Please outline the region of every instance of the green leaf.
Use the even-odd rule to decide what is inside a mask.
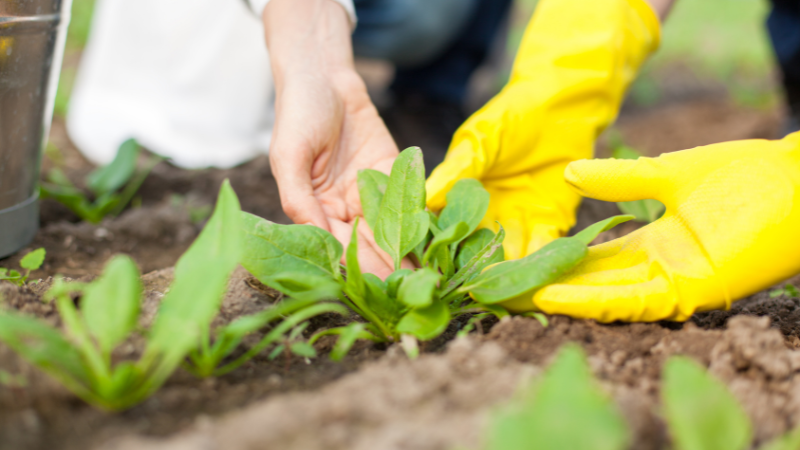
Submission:
[[[327,277],[304,273],[292,272],[283,272],[263,280],[264,284],[283,293],[292,298],[313,301],[336,299],[339,297],[341,287],[339,283]]]
[[[617,225],[634,219],[634,216],[626,215],[614,216],[597,223],[591,225],[572,237],[588,245],[601,233],[611,229]]]
[[[292,299],[285,299],[271,307],[251,315],[240,317],[218,330],[218,336],[228,339],[239,339],[262,328],[271,322],[282,317],[290,315],[314,304],[318,301],[314,299]]]
[[[752,435],[751,425],[747,415],[737,401],[721,382],[707,373],[704,367],[688,358],[677,356],[669,359],[665,364],[663,372],[662,395],[665,415],[676,447],[681,450],[740,450],[749,448]]]
[[[399,333],[408,334],[412,335],[423,341],[430,340],[440,335],[448,326],[450,319],[450,313],[446,304],[441,301],[434,301],[430,306],[423,308],[413,309],[404,315],[397,324],[396,329]]]
[[[387,277],[385,281],[387,288],[387,293],[389,297],[396,298],[398,294],[398,290],[401,284],[406,277],[414,273],[414,270],[408,269],[400,269],[395,271]]]
[[[577,345],[568,344],[559,353],[541,380],[534,388],[522,393],[506,407],[495,414],[490,420],[487,450],[563,450],[567,449],[620,450],[628,447],[628,432],[625,422],[611,400],[599,388],[592,378],[584,353]]]
[[[314,347],[305,342],[295,342],[290,345],[290,349],[293,354],[303,357],[308,358],[312,358],[317,356],[317,353]]]
[[[355,343],[357,339],[359,339],[364,332],[365,326],[363,323],[353,322],[346,326],[340,328],[340,333],[339,338],[331,351],[330,358],[335,361],[339,361],[343,359]]]
[[[282,345],[279,345],[271,351],[268,357],[269,360],[273,360],[279,356],[285,349],[285,345],[281,344]]]
[[[381,203],[389,181],[389,176],[376,170],[370,169],[363,169],[358,171],[357,180],[363,215],[371,229],[374,230],[376,225]]]
[[[97,195],[114,192],[127,183],[135,172],[137,160],[140,152],[140,147],[134,139],[129,139],[121,144],[113,161],[108,165],[100,168],[89,174],[86,180],[89,188]]]
[[[428,214],[425,210],[425,176],[424,165],[420,148],[412,147],[400,153],[393,166],[388,184],[381,205],[375,229],[375,239],[377,244],[390,255],[394,262],[395,269],[399,269],[402,258],[416,247],[418,243],[424,239],[427,234],[430,220]]]
[[[35,270],[39,269],[42,265],[44,261],[46,252],[44,248],[40,248],[27,253],[20,261],[20,267],[27,270]]]
[[[91,376],[84,365],[80,354],[76,348],[57,331],[39,320],[5,312],[0,312],[0,340],[10,347],[28,361],[61,381],[72,380],[67,386],[80,385],[87,389],[91,382]]]
[[[447,248],[449,245],[460,242],[469,232],[469,225],[464,222],[458,222],[455,224],[451,225],[434,237],[423,257],[422,264],[426,266],[432,256],[436,256],[443,249]]]
[[[462,243],[455,260],[455,265],[457,269],[461,269],[474,257],[486,249],[489,244],[495,239],[496,235],[493,231],[484,228],[476,231],[466,239]],[[496,251],[492,253],[491,261],[488,265],[504,261],[504,252],[502,246],[498,246]],[[505,233],[501,226],[501,233]],[[503,243],[501,238],[500,243]]]
[[[174,279],[161,304],[147,344],[144,360],[148,363],[159,356],[163,369],[161,375],[165,378],[177,366],[187,353],[198,345],[200,337],[205,333],[218,310],[227,287],[229,278],[242,256],[241,227],[242,218],[239,202],[227,179],[222,185],[215,210],[202,232],[175,266]]]
[[[398,301],[388,296],[388,285],[378,277],[373,274],[365,273],[363,276],[366,288],[366,308],[374,314],[383,322],[390,325],[396,323],[405,309],[404,305]]]
[[[241,219],[244,236],[243,240],[244,254],[241,263],[249,272],[262,282],[277,274],[284,272],[306,273],[311,275],[324,276],[335,279],[339,278],[339,265],[343,252],[343,247],[329,232],[311,225],[279,225],[248,213],[242,212]]]
[[[759,450],[796,450],[800,449],[800,428],[795,428],[795,429],[786,434],[775,439],[760,447]]]
[[[662,216],[666,209],[666,208],[662,203],[657,200],[651,199],[643,199],[645,200],[640,200],[616,203],[623,214],[634,216],[634,220],[646,223],[650,223],[656,220]]]
[[[424,308],[430,306],[434,299],[434,293],[442,277],[438,272],[428,268],[424,268],[416,271],[412,274],[405,277],[400,286],[398,292],[398,300],[410,307],[415,308]]]
[[[87,328],[94,337],[104,355],[108,356],[117,345],[124,341],[131,331],[136,327],[140,309],[141,294],[143,290],[138,269],[132,259],[126,256],[121,255],[113,258],[107,263],[101,276],[84,288],[81,300],[81,309]]]
[[[789,284],[786,284],[784,289],[787,296],[792,297],[800,297],[800,289],[799,289],[793,285]]]
[[[631,147],[627,146],[621,143],[612,150],[612,158],[617,159],[637,159],[642,156],[638,151]]]
[[[579,263],[585,256],[587,252],[587,245],[575,238],[561,238],[549,243],[536,252],[522,259],[504,262],[496,265],[486,270],[463,286],[460,290],[469,291],[473,298],[480,303],[493,304],[508,300],[550,284]]]
[[[358,234],[357,230],[359,219],[356,218],[351,237],[345,256],[346,260],[346,272],[347,276],[345,284],[345,292],[358,303],[363,300],[366,294],[366,289],[358,259]]]
[[[468,227],[467,235],[473,232],[478,226],[485,215],[489,205],[490,195],[478,180],[469,178],[457,181],[446,195],[447,202],[446,206],[441,212],[438,219],[438,227],[443,230],[460,222],[464,222]]]

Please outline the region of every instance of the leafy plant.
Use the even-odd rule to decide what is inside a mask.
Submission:
[[[799,289],[793,285],[787,283],[783,288],[776,289],[769,292],[769,298],[775,298],[780,296],[784,296],[792,298],[800,298],[800,289]]]
[[[72,182],[60,168],[56,167],[50,170],[45,181],[41,183],[40,192],[43,198],[53,198],[66,206],[82,219],[97,224],[107,215],[118,215],[130,202],[150,172],[163,158],[155,156],[149,158],[142,168],[137,170],[137,161],[142,150],[133,138],[121,144],[115,158],[109,165],[96,169],[87,176],[85,183],[92,194],[93,200]]]
[[[54,299],[64,326],[63,332],[35,319],[9,311],[0,311],[0,339],[31,363],[52,376],[85,401],[109,410],[123,409],[140,402],[154,392],[197,345],[218,309],[230,275],[238,263],[241,253],[240,228],[240,208],[234,193],[227,181],[222,186],[216,209],[204,230],[175,266],[175,278],[161,304],[153,326],[147,332],[144,352],[138,361],[116,361],[113,351],[135,331],[139,314],[142,287],[137,266],[128,256],[117,256],[107,263],[102,275],[92,283],[68,282],[58,279],[46,295],[46,299]],[[72,300],[71,293],[81,293],[79,309]]]
[[[486,450],[527,450],[533,448],[541,450],[583,449],[590,450],[619,450],[627,448],[629,435],[626,424],[613,403],[592,378],[583,350],[575,344],[569,344],[560,350],[555,360],[547,370],[541,380],[531,388],[520,393],[515,400],[492,415],[489,426],[486,445]]]
[[[666,209],[662,203],[654,199],[645,199],[625,202],[618,202],[617,205],[623,214],[633,215],[636,221],[647,223],[651,223],[661,217],[664,213]],[[637,150],[624,144],[624,143],[619,135],[612,135],[612,157],[616,159],[637,159],[642,156]]]
[[[477,180],[467,179],[457,182],[447,196],[447,205],[438,216],[425,210],[425,190],[424,167],[419,148],[408,148],[398,157],[389,176],[373,170],[364,170],[359,173],[358,182],[365,221],[374,230],[375,242],[393,258],[395,270],[385,281],[362,271],[358,259],[357,223],[346,251],[330,233],[309,225],[281,225],[244,213],[245,251],[242,265],[263,283],[292,297],[311,296],[316,299],[337,299],[367,322],[317,332],[310,340],[311,344],[326,334],[340,337],[330,357],[340,359],[359,338],[378,342],[400,342],[411,357],[417,353],[417,340],[428,341],[444,332],[453,316],[468,313],[488,313],[500,316],[507,315],[506,302],[529,301],[533,291],[553,281],[576,265],[586,255],[588,243],[600,232],[633,217],[616,217],[592,226],[573,237],[558,239],[530,256],[516,261],[504,262],[502,227],[495,233],[487,229],[476,230],[488,209],[489,195]],[[415,270],[400,268],[402,259],[411,256],[421,267]],[[339,266],[343,255],[347,267]]]
[[[45,248],[39,248],[26,254],[20,261],[20,268],[27,270],[23,276],[19,271],[11,269],[0,268],[0,280],[4,280],[9,281],[19,286],[23,286],[28,279],[31,271],[39,269],[42,265],[44,261],[46,253]]]

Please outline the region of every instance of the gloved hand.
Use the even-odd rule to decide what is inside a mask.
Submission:
[[[694,312],[730,308],[731,301],[757,292],[800,272],[800,132],[778,141],[752,140],[723,143],[639,160],[599,160],[574,162],[566,169],[566,180],[586,196],[614,202],[653,198],[665,204],[666,212],[662,218],[626,236],[591,248],[586,259],[560,281],[536,292],[530,305],[548,313],[595,319],[602,322],[625,321],[687,320]]]
[[[506,229],[505,252],[507,259],[515,259],[531,253],[550,241],[565,234],[575,222],[575,212],[581,198],[563,181],[563,171],[570,161],[592,157],[595,138],[615,117],[625,91],[644,59],[657,47],[659,39],[659,22],[653,10],[642,0],[541,0],[522,40],[509,82],[498,95],[466,121],[456,133],[444,162],[434,170],[427,183],[428,208],[439,211],[446,203],[446,194],[460,178],[477,178],[491,194],[491,204],[481,226],[497,230],[496,220]]]

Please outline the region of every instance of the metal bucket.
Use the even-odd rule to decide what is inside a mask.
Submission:
[[[42,149],[48,137],[63,54],[72,0],[0,0],[0,258],[10,255],[30,243],[38,229],[39,216],[38,203],[38,179]]]

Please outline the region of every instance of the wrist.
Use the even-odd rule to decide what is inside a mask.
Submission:
[[[330,0],[273,0],[266,6],[262,17],[264,25],[266,44],[269,51],[276,86],[279,90],[286,80],[295,76],[312,75],[336,78],[343,74],[346,79],[350,73],[355,73],[350,34],[350,19],[345,9],[339,4]]]

